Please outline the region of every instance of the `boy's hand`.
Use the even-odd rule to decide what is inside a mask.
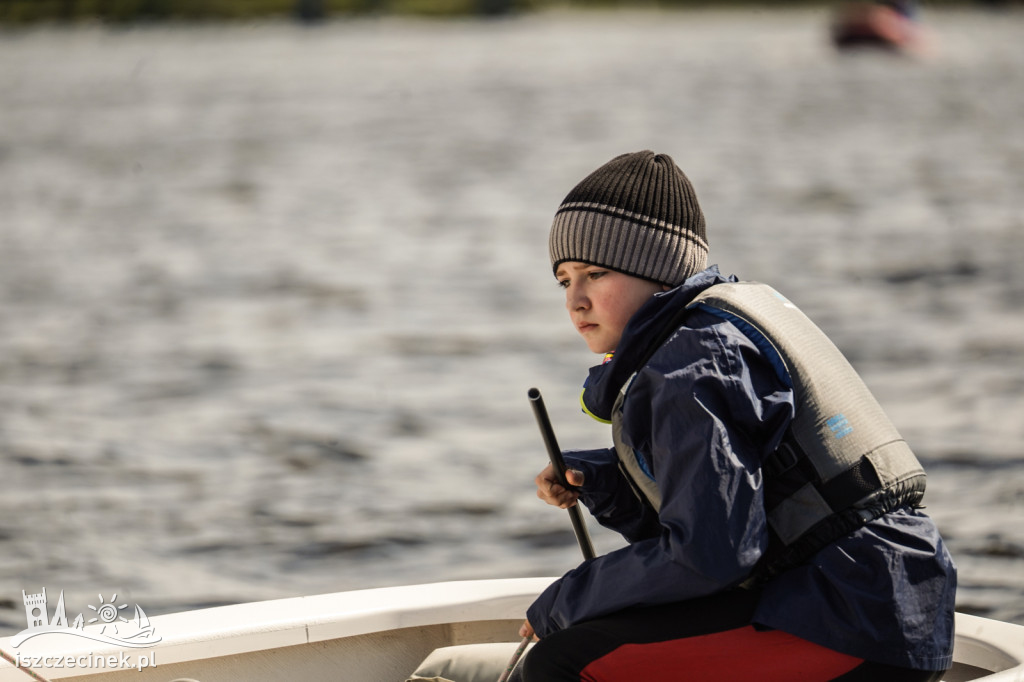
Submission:
[[[579,494],[576,490],[568,490],[559,483],[553,465],[549,464],[534,480],[537,487],[537,497],[549,504],[564,509],[577,505]],[[569,468],[566,472],[566,480],[570,485],[578,487],[584,484],[584,476],[581,471]]]
[[[532,626],[526,619],[519,630],[519,636],[522,638],[536,638],[534,630]]]

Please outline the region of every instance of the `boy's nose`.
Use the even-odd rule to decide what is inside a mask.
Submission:
[[[577,310],[586,309],[589,305],[589,300],[580,290],[568,290],[566,296],[566,307],[571,312]]]

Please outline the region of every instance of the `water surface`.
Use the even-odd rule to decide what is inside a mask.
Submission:
[[[814,317],[856,364],[930,471],[928,503],[960,566],[959,609],[1024,623],[1024,131],[1024,18],[1021,14],[929,13],[939,49],[928,59],[836,54],[827,43],[822,12],[543,13],[504,21],[339,20],[310,30],[287,23],[34,30],[0,35],[0,452],[4,473],[0,512],[0,620],[13,632],[23,627],[20,591],[67,590],[70,610],[113,591],[144,605],[149,615],[199,606],[414,582],[560,574],[580,560],[566,516],[536,501],[531,481],[546,459],[525,395],[530,386],[542,389],[563,447],[605,446],[610,434],[578,411],[575,396],[592,358],[569,326],[546,260],[546,233],[557,202],[585,174],[617,153],[650,147],[671,154],[695,182],[707,215],[713,259],[727,272],[771,282]],[[593,529],[600,550],[620,542]]]

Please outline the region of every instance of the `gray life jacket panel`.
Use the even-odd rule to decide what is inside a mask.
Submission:
[[[781,380],[794,390],[795,414],[779,448],[762,462],[765,500],[770,538],[769,547],[757,573],[768,577],[812,557],[819,549],[879,516],[902,506],[919,506],[925,490],[925,473],[920,463],[851,365],[831,341],[802,311],[768,285],[754,282],[721,283],[705,290],[688,305],[729,320],[771,360]],[[624,385],[612,410],[613,437],[621,467],[637,492],[659,511],[662,495],[642,459],[621,438],[622,406],[633,377]]]

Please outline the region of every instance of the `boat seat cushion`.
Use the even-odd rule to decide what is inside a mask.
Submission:
[[[500,677],[518,646],[517,642],[472,644],[439,648],[430,653],[406,682],[494,682]]]

